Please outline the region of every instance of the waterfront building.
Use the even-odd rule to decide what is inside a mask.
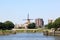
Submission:
[[[15,24],[14,29],[18,29],[19,27],[19,25],[17,24]]]
[[[37,28],[42,28],[44,24],[44,23],[43,19],[37,18],[36,20],[35,18],[35,23]]]
[[[53,23],[53,21],[54,20],[50,19],[49,18],[48,23]]]

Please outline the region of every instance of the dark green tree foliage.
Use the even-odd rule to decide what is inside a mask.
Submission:
[[[45,27],[49,28],[47,29],[55,28],[56,31],[58,27],[59,29],[60,27],[60,17],[58,18],[52,23],[47,24]]]
[[[0,23],[0,28],[1,30],[5,30],[6,28],[5,29],[5,24],[1,22]]]
[[[3,23],[1,21],[0,24],[0,29],[3,30],[12,30],[10,29],[14,28],[14,24],[10,21],[7,21]]]
[[[11,21],[8,21],[4,22],[6,29],[10,30],[15,27],[14,26],[14,25]]]
[[[2,29],[3,25],[2,21],[1,23],[0,21],[0,29]]]
[[[53,26],[55,29],[60,28],[60,17],[58,18],[57,18],[53,24]]]
[[[28,25],[27,28],[32,29],[36,28],[36,27],[35,23],[32,23]]]
[[[52,23],[50,23],[47,25],[44,26],[49,29],[53,28],[53,27]]]

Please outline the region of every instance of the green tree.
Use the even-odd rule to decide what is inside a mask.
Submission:
[[[2,29],[3,25],[2,21],[1,23],[0,21],[0,29]]]
[[[13,27],[14,29],[14,24],[10,21],[6,21],[5,23],[4,21],[5,27],[6,29],[11,30]]]
[[[5,24],[1,22],[0,23],[0,28],[1,30],[5,30],[6,28],[5,29]]]
[[[35,23],[32,23],[28,25],[27,28],[32,29],[36,28],[36,27]]]
[[[60,17],[58,18],[54,21],[53,26],[55,29],[60,28]]]
[[[53,27],[52,23],[50,23],[44,26],[49,29],[53,28]]]
[[[45,27],[49,28],[47,29],[55,28],[56,31],[58,27],[59,29],[60,27],[60,17],[58,18],[52,23],[47,24]]]

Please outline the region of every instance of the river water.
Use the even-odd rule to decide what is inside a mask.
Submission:
[[[0,36],[0,40],[60,40],[60,37],[58,36],[44,36],[43,33],[18,33],[16,34],[6,35]]]

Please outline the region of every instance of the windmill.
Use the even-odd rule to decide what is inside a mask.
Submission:
[[[34,20],[29,18],[29,13],[28,13],[27,17],[28,18],[23,20],[27,20],[26,24],[30,24],[30,20]]]

